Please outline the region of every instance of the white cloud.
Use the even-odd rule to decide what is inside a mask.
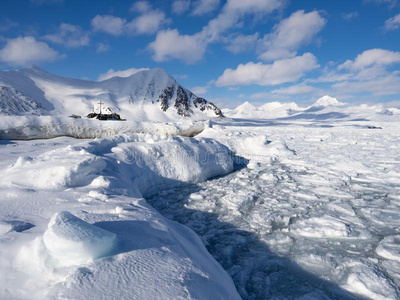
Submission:
[[[64,23],[61,23],[59,28],[57,32],[49,35],[45,35],[43,38],[57,44],[62,44],[66,46],[71,48],[75,48],[89,45],[90,40],[89,33],[84,31],[78,26],[73,25]]]
[[[228,40],[228,44],[225,48],[229,51],[235,54],[239,53],[253,50],[255,46],[258,39],[258,33],[256,33],[252,35],[246,35],[240,34],[233,37]]]
[[[396,0],[364,0],[364,3],[372,3],[380,5],[388,5],[390,9],[391,8],[392,8],[396,6],[398,1]]]
[[[218,8],[220,3],[220,0],[196,0],[193,5],[194,7],[193,11],[192,12],[193,15],[203,15],[211,12]]]
[[[120,18],[109,15],[98,15],[93,18],[91,22],[92,26],[95,31],[102,31],[111,35],[118,36],[123,34],[126,24],[127,23],[125,19]]]
[[[397,15],[387,20],[386,21],[384,27],[387,31],[389,31],[396,30],[400,28],[400,14]]]
[[[110,48],[109,45],[99,42],[97,45],[97,47],[96,52],[99,53],[103,53],[107,52]]]
[[[164,13],[160,11],[150,11],[141,15],[128,24],[128,28],[133,31],[134,34],[152,34],[158,31],[159,28],[164,24],[168,23]]]
[[[44,62],[49,61],[53,61],[61,57],[58,52],[48,46],[46,43],[42,42],[36,41],[34,37],[30,36],[26,36],[8,40],[4,48],[0,50],[0,60],[10,65],[24,66],[36,63]]]
[[[295,85],[284,88],[276,89],[271,91],[272,94],[286,95],[290,95],[309,94],[315,92],[317,89],[314,87],[309,85],[301,84],[299,85]]]
[[[261,42],[260,47],[260,51],[261,52],[260,58],[266,61],[296,56],[298,50],[302,45],[306,45],[312,42],[313,38],[320,32],[327,22],[317,11],[306,13],[302,10],[301,10],[294,13],[286,19],[283,20],[273,28],[273,32],[265,36]]]
[[[218,86],[247,85],[255,84],[263,86],[274,85],[290,82],[294,82],[301,78],[307,72],[319,67],[316,57],[310,53],[306,53],[301,56],[276,61],[271,64],[256,63],[250,62],[246,64],[241,64],[235,69],[226,69],[223,74],[217,79],[216,84]]]
[[[340,70],[342,69],[359,70],[364,69],[368,67],[378,66],[388,66],[393,64],[400,63],[400,52],[396,52],[388,50],[380,49],[371,49],[365,51],[357,56],[355,60],[348,60],[337,68]]]
[[[353,11],[355,12],[345,13],[344,13],[341,15],[342,19],[347,20],[345,21],[349,21],[353,19],[358,17],[359,15],[358,11]]]
[[[92,26],[95,31],[101,31],[115,36],[119,36],[124,34],[128,35],[149,34],[153,34],[158,31],[161,26],[170,22],[162,11],[152,9],[151,4],[147,1],[137,1],[132,5],[131,10],[140,13],[137,17],[133,19],[129,22],[125,19],[109,15],[98,15],[92,19]]]
[[[342,93],[371,93],[376,96],[393,95],[400,93],[400,78],[397,73],[396,73],[378,78],[375,78],[371,80],[361,81],[346,81],[334,84],[332,87],[336,89]]]
[[[97,80],[98,81],[103,81],[117,76],[120,77],[128,77],[141,71],[148,70],[150,69],[148,68],[132,68],[124,70],[120,70],[114,71],[113,69],[109,69],[106,73],[100,74]]]
[[[163,30],[157,33],[156,40],[149,44],[149,49],[154,50],[153,59],[158,62],[162,61],[166,61],[172,59],[179,59],[189,64],[199,61],[204,55],[207,46],[200,37],[199,35],[183,35],[179,34],[178,30],[174,29],[169,29],[167,30]]]
[[[151,10],[151,4],[147,1],[138,1],[134,3],[133,3],[130,9],[132,11],[137,11],[141,13],[144,13],[150,10]]]
[[[172,12],[178,15],[180,15],[187,11],[189,9],[190,5],[190,0],[175,0],[172,4]]]
[[[282,7],[286,1],[276,0],[254,0],[250,1],[236,0],[228,0],[217,17],[213,19],[198,33],[191,35],[183,35],[176,29],[163,30],[157,33],[156,40],[149,44],[149,48],[154,52],[153,57],[154,61],[164,61],[172,59],[179,59],[187,63],[193,63],[202,59],[209,44],[221,39],[221,34],[225,32],[237,24],[241,18],[247,14],[251,14],[264,15]]]
[[[191,92],[197,95],[202,95],[207,93],[208,87],[206,86],[196,86],[198,87],[193,87],[191,90]]]

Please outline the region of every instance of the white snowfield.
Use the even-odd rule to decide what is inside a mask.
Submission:
[[[142,195],[187,183],[197,183],[216,176],[229,174],[233,169],[232,159],[227,148],[216,141],[204,138],[185,138],[153,134],[128,134],[84,142],[66,137],[47,140],[25,141],[0,141],[0,275],[0,299],[236,299],[240,298],[230,277],[208,252],[197,235],[189,229],[165,218],[145,202]]]
[[[222,119],[204,122],[190,120],[177,122],[104,122],[82,119],[69,119],[59,116],[4,116],[0,121],[0,299],[240,299],[400,299],[400,110],[376,105],[355,107],[324,96],[308,109],[300,109],[292,103],[283,107],[277,102],[262,108],[273,118],[248,113],[243,119]],[[84,141],[70,137],[97,139]],[[247,103],[243,112],[252,110]]]

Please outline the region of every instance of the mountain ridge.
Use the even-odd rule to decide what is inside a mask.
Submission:
[[[97,103],[103,102],[110,111],[118,112],[124,114],[126,118],[132,119],[162,121],[171,119],[190,118],[222,117],[223,115],[220,109],[212,103],[203,98],[197,96],[182,86],[170,75],[164,70],[159,68],[144,70],[127,77],[115,77],[102,81],[90,81],[59,76],[48,72],[35,66],[29,68],[12,71],[0,71],[0,86],[10,86],[26,96],[31,98],[52,114],[60,115],[73,114],[85,115],[98,108]]]

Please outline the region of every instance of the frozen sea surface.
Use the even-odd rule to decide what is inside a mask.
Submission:
[[[148,198],[148,202],[165,216],[188,226],[199,235],[210,252],[232,277],[241,296],[246,299],[400,299],[400,143],[399,126],[395,124],[384,124],[381,129],[372,129],[364,126],[316,127],[294,126],[257,126],[236,127],[231,124],[224,124],[205,131],[202,135],[215,138],[221,142],[236,147],[237,153],[248,160],[246,165],[237,166],[237,170],[229,175],[194,185],[167,190]],[[278,141],[285,147],[269,146]],[[268,139],[261,143],[263,135]]]

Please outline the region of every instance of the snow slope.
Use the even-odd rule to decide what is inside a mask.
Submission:
[[[198,118],[216,117],[222,115],[220,110],[213,104],[195,95],[178,84],[175,79],[161,69],[144,70],[126,78],[115,77],[99,82],[95,82],[66,78],[51,74],[35,66],[30,68],[13,71],[0,71],[0,83],[10,86],[39,103],[53,115],[58,116],[67,116],[73,114],[85,116],[94,109],[99,112],[100,108],[99,101],[103,102],[103,112],[117,112],[128,120],[143,121],[149,120],[160,121],[177,120],[183,117]]]
[[[11,87],[7,86],[0,86],[0,114],[11,115],[47,115],[48,111],[46,110],[39,104],[32,99],[19,92],[15,89]]]
[[[143,200],[142,195],[162,191],[165,187],[180,186],[186,183],[197,183],[212,177],[229,173],[234,167],[227,147],[212,140],[203,138],[182,138],[153,134],[128,134],[84,142],[66,137],[42,141],[0,142],[0,149],[0,272],[0,299],[212,299],[240,299],[230,277],[206,250],[198,236],[189,229],[163,217]]]

